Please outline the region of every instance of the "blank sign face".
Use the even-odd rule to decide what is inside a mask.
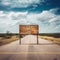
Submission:
[[[19,28],[19,33],[22,34],[38,34],[38,25],[20,25]]]

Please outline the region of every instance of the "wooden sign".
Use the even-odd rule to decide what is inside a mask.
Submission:
[[[38,25],[20,25],[19,28],[19,34],[38,34]]]

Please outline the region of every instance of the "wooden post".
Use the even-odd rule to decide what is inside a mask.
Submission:
[[[38,44],[38,37],[39,29],[38,28],[39,28],[37,24],[37,30],[38,30],[37,33],[37,46]]]
[[[20,39],[19,44],[21,44],[21,39],[20,28],[20,24],[19,26],[19,37]]]
[[[21,43],[21,33],[20,35],[20,45]]]

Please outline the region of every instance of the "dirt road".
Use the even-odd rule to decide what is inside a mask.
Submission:
[[[52,42],[39,38],[38,41],[39,39],[39,45],[31,45],[28,43],[36,43],[36,36],[31,35],[27,35],[29,36],[24,36],[26,37],[22,38],[22,45],[19,45],[19,40],[16,41],[6,45],[2,46],[0,46],[0,60],[60,60],[60,46],[52,43]],[[26,44],[27,42],[28,44],[29,45]],[[46,45],[46,43],[47,43],[47,44]],[[24,45],[25,44],[27,45]]]

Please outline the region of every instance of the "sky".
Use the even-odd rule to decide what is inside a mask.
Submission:
[[[0,0],[0,33],[6,33],[8,31],[11,33],[19,33],[19,25],[39,25],[39,33],[60,33],[60,0]]]

